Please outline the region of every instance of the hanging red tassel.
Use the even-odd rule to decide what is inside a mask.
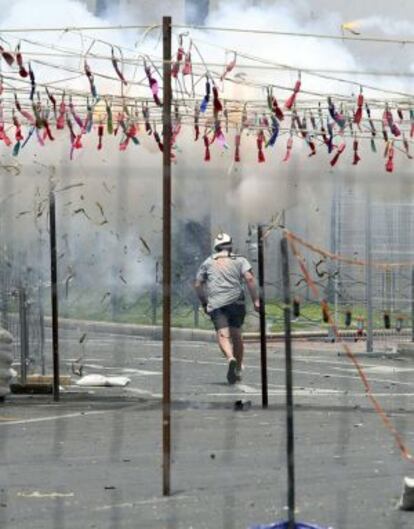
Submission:
[[[102,150],[103,144],[104,126],[102,122],[100,122],[98,126],[98,144],[97,148],[98,150]]]
[[[182,35],[179,35],[179,46],[177,52],[176,61],[173,63],[171,71],[171,75],[173,78],[177,78],[180,68],[181,63],[184,57],[184,50],[182,46],[183,40]]]
[[[354,123],[358,125],[360,124],[362,117],[364,99],[362,91],[362,87],[361,86],[360,93],[358,96],[357,103],[357,109],[354,116]]]
[[[48,121],[45,117],[43,120],[43,124],[45,131],[45,135],[50,141],[54,141],[55,139],[52,133],[49,122]]]
[[[277,101],[275,97],[273,97],[272,100],[272,109],[275,115],[279,121],[282,121],[284,118],[284,114]]]
[[[257,139],[258,157],[258,162],[261,163],[265,162],[265,158],[263,150],[263,146],[265,141],[265,138],[263,130],[260,130],[257,135]]]
[[[52,107],[55,118],[55,120],[57,116],[56,107],[57,106],[55,97],[51,94],[47,88],[48,87],[45,87],[46,93],[52,105]]]
[[[357,165],[358,163],[361,159],[358,153],[358,142],[356,138],[355,138],[353,142],[353,149],[354,153],[353,160],[353,165]]]
[[[66,110],[66,106],[64,98],[65,98],[65,93],[64,95],[63,93],[61,102],[59,108],[59,113],[56,124],[57,129],[61,130],[64,129],[65,123]]]
[[[158,106],[162,106],[161,99],[160,101],[158,93],[159,91],[159,86],[157,81],[152,75],[150,67],[146,65],[145,61],[144,64],[144,70],[146,74],[149,84],[153,97],[154,100],[157,105]]]
[[[384,111],[382,120],[384,126],[388,125],[390,129],[392,134],[397,137],[401,135],[401,133],[397,125],[395,124],[392,113],[389,108],[387,103]]]
[[[347,144],[343,143],[339,145],[336,153],[330,162],[330,163],[332,167],[335,166],[340,156],[344,151],[346,147],[346,145]]]
[[[72,96],[69,96],[69,109],[71,114],[73,118],[77,124],[82,130],[83,127],[83,122],[76,112],[75,108],[72,101]]]
[[[0,102],[0,140],[4,142],[7,147],[11,145],[12,143],[5,130],[3,112],[3,108]]]
[[[408,159],[412,159],[413,158],[409,151],[409,144],[404,134],[403,136],[403,143],[406,154]]]
[[[293,94],[288,98],[284,105],[286,109],[290,110],[295,102],[297,94],[299,93],[301,87],[301,83],[300,76],[299,78],[296,82],[293,90]]]
[[[19,74],[22,78],[26,78],[28,75],[28,73],[26,69],[23,64],[23,60],[22,55],[20,51],[20,43],[19,43],[16,48],[16,61],[19,67]]]
[[[198,141],[200,133],[199,120],[200,109],[198,104],[196,104],[194,112],[194,127],[195,137],[194,141]]]
[[[394,168],[394,148],[392,140],[389,145],[388,150],[387,157],[388,155],[387,161],[385,167],[387,172],[393,172]]]
[[[148,135],[150,135],[152,134],[152,130],[150,122],[150,112],[147,104],[142,103],[142,111],[145,123],[145,129]]]
[[[89,83],[91,92],[93,98],[97,99],[98,96],[96,87],[94,81],[94,76],[91,69],[86,60],[84,62],[84,71]]]
[[[291,153],[293,145],[293,139],[292,135],[288,138],[287,143],[287,144],[285,156],[283,159],[283,162],[288,162],[291,156]]]
[[[213,101],[214,115],[216,119],[218,114],[218,113],[222,111],[223,109],[223,107],[218,94],[218,90],[216,86],[213,86],[213,90],[212,88],[213,94]]]
[[[112,46],[111,51],[111,61],[114,69],[117,75],[124,85],[127,85],[127,81],[125,80],[124,76],[119,67],[118,62],[118,61],[115,56],[114,48]]]
[[[183,76],[192,74],[192,62],[191,55],[192,41],[190,41],[189,49],[188,50],[185,55],[184,64],[182,71]]]
[[[159,134],[155,129],[154,131],[154,138],[158,146],[160,151],[163,152],[164,149],[163,144],[161,141]]]
[[[82,134],[78,134],[75,139],[73,146],[75,149],[79,149],[83,147],[81,140],[82,138]]]
[[[0,52],[3,58],[9,66],[12,66],[14,62],[14,58],[12,54],[6,50],[1,46],[0,47]]]
[[[203,137],[203,138],[205,149],[204,161],[210,161],[211,157],[210,155],[209,140],[207,135],[206,133]]]
[[[0,123],[0,141],[4,141],[4,142],[7,147],[11,145],[12,142],[11,141],[6,132],[4,128],[4,124],[2,123]]]
[[[21,130],[21,126],[19,122],[17,117],[15,115],[14,109],[13,111],[12,117],[13,123],[16,129],[15,136],[16,141],[22,141],[24,138]]]
[[[221,81],[223,81],[227,74],[231,72],[234,68],[236,64],[237,55],[236,52],[232,52],[234,53],[234,56],[232,60],[227,64],[223,73],[220,78]]]
[[[241,136],[240,134],[236,134],[235,139],[235,150],[234,161],[236,162],[240,162],[240,152]]]
[[[15,104],[16,108],[21,115],[26,118],[29,123],[34,126],[35,124],[35,120],[33,116],[30,113],[23,109],[22,108],[16,94],[14,95],[15,99]]]

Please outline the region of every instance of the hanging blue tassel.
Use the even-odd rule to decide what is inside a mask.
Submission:
[[[28,134],[21,147],[22,148],[24,148],[30,139],[33,134],[35,130],[35,127],[31,127]]]
[[[266,145],[266,147],[271,146],[272,148],[275,144],[279,133],[280,128],[279,124],[277,120],[274,116],[271,116],[272,126],[271,131],[272,129],[272,133]]]
[[[19,153],[21,145],[21,143],[19,140],[14,146],[13,148],[12,155],[16,157]]]
[[[200,105],[200,112],[204,113],[206,110],[209,102],[211,89],[209,80],[207,79],[205,88],[206,90],[205,96],[204,97]]]

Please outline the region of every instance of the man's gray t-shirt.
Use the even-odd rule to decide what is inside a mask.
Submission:
[[[235,302],[244,300],[243,277],[246,272],[250,271],[252,267],[246,258],[240,256],[228,255],[228,252],[222,252],[208,257],[202,264],[199,269],[196,277],[199,282],[205,283],[208,303],[207,308],[208,312]]]

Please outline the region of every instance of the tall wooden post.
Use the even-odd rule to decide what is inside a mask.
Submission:
[[[163,412],[162,421],[163,443],[163,496],[169,496],[171,488],[170,484],[171,466],[171,293],[171,171],[171,141],[172,137],[171,124],[171,103],[172,99],[171,78],[171,44],[172,18],[166,15],[163,19],[163,146],[163,270]]]

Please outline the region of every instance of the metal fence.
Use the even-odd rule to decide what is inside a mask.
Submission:
[[[21,380],[25,383],[26,375],[33,372],[45,374],[45,333],[43,307],[43,286],[29,283],[29,279],[15,274],[9,265],[12,261],[5,260],[1,269],[0,297],[1,325],[13,335],[13,347],[14,365],[19,368]]]

